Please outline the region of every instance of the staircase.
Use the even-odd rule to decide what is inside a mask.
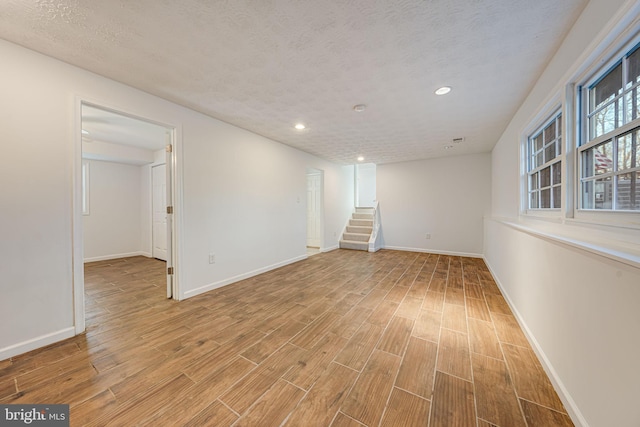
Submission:
[[[373,208],[356,208],[356,212],[352,214],[352,216],[339,243],[341,248],[348,249],[368,251],[369,247],[369,240],[373,229],[375,209]]]

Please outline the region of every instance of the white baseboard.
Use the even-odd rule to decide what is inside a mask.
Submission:
[[[67,339],[71,337],[75,336],[75,327],[70,327],[38,337],[16,344],[0,349],[0,360],[4,360],[48,345]]]
[[[263,273],[309,258],[306,254],[301,256],[295,257],[288,260],[258,269],[210,284],[184,292],[182,300],[228,285]]]
[[[322,253],[328,252],[339,249],[339,245],[336,245],[334,246],[323,248],[321,250]]]
[[[414,248],[404,247],[388,246],[384,246],[378,249],[383,249],[414,252],[426,253],[430,253],[444,255],[457,256],[475,258],[483,258],[483,254],[471,253],[460,252],[446,251],[442,251],[434,249]]]
[[[113,254],[101,256],[96,257],[84,258],[84,263],[92,262],[108,260],[114,259],[131,257],[138,256],[144,256],[149,258],[153,257],[151,253],[140,251],[135,252],[117,254]]]
[[[559,397],[562,401],[570,417],[576,426],[583,427],[588,427],[588,424],[578,407],[555,370],[541,347],[530,330],[527,326],[519,312],[509,297],[495,272],[486,258],[482,257],[506,301],[514,314],[517,321],[541,363],[541,364],[551,381]]]

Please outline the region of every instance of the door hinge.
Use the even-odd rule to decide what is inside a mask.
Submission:
[[[166,213],[169,214],[173,214],[173,206],[167,206],[167,208]]]
[[[174,267],[168,267],[167,272],[168,275],[173,275],[174,273]]]
[[[169,144],[167,145],[166,146],[166,152],[171,153],[172,151],[172,146],[173,145]]]

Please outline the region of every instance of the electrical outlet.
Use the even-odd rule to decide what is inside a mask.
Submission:
[[[427,239],[431,239],[431,234],[429,233],[427,233],[425,237]]]
[[[210,253],[209,256],[209,264],[215,264],[215,255],[214,253]]]

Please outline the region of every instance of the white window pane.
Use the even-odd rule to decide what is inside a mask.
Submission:
[[[541,133],[534,137],[533,140],[534,150],[537,151],[541,150],[542,149],[544,145],[542,133]]]
[[[616,129],[616,110],[615,103],[611,103],[603,109],[594,114],[590,119],[589,123],[590,133],[590,139],[593,139],[612,131]]]
[[[540,207],[543,208],[551,208],[551,189],[543,189],[545,190],[541,190],[540,197]]]
[[[638,98],[638,88],[634,88],[625,94],[624,100],[624,104],[626,111],[627,122],[634,120],[638,117],[638,108],[640,105],[640,101]]]
[[[582,193],[582,209],[594,209],[595,203],[594,181],[588,181],[582,183],[581,189]]]
[[[557,186],[552,188],[552,190],[553,208],[560,208],[561,206],[561,186]]]
[[[591,106],[590,111],[594,111],[615,97],[623,87],[622,80],[622,64],[620,63],[603,77],[594,85],[590,89],[590,104]]]
[[[530,209],[548,209],[553,208],[553,201],[555,196],[553,194],[552,185],[559,185],[561,182],[561,166],[556,159],[559,153],[560,129],[561,113],[558,111],[541,125],[537,130],[528,137],[526,146],[528,151],[527,155],[529,170],[528,168],[527,184],[528,190],[527,195],[528,199],[527,204]],[[534,173],[531,173],[532,170],[538,170]]]
[[[616,181],[617,197],[616,199],[617,209],[624,210],[640,210],[640,195],[638,189],[640,183],[638,178],[640,173],[631,173],[617,176]]]
[[[640,82],[640,49],[636,49],[634,52],[629,55],[627,59],[628,69],[628,75],[627,82],[632,84]]]
[[[612,209],[612,186],[611,177],[608,177],[604,179],[599,179],[595,181],[594,187],[595,195],[595,209]]]
[[[546,167],[540,171],[540,184],[541,188],[547,187],[551,185],[551,180],[550,167]]]
[[[552,182],[555,186],[555,184],[560,184],[561,182],[561,162],[558,162],[552,165]]]
[[[638,144],[638,137],[640,137],[640,131],[636,131],[624,135],[618,139],[618,165],[617,170],[621,171],[622,170],[640,167],[640,144]]]
[[[544,143],[547,144],[554,140],[556,135],[555,126],[556,126],[555,121],[552,121],[544,130]]]
[[[612,143],[609,141],[599,145],[583,152],[582,159],[582,177],[589,177],[606,173],[612,172],[613,168]]]
[[[545,148],[545,162],[548,162],[552,160],[556,157],[555,144],[556,143],[551,144]]]

